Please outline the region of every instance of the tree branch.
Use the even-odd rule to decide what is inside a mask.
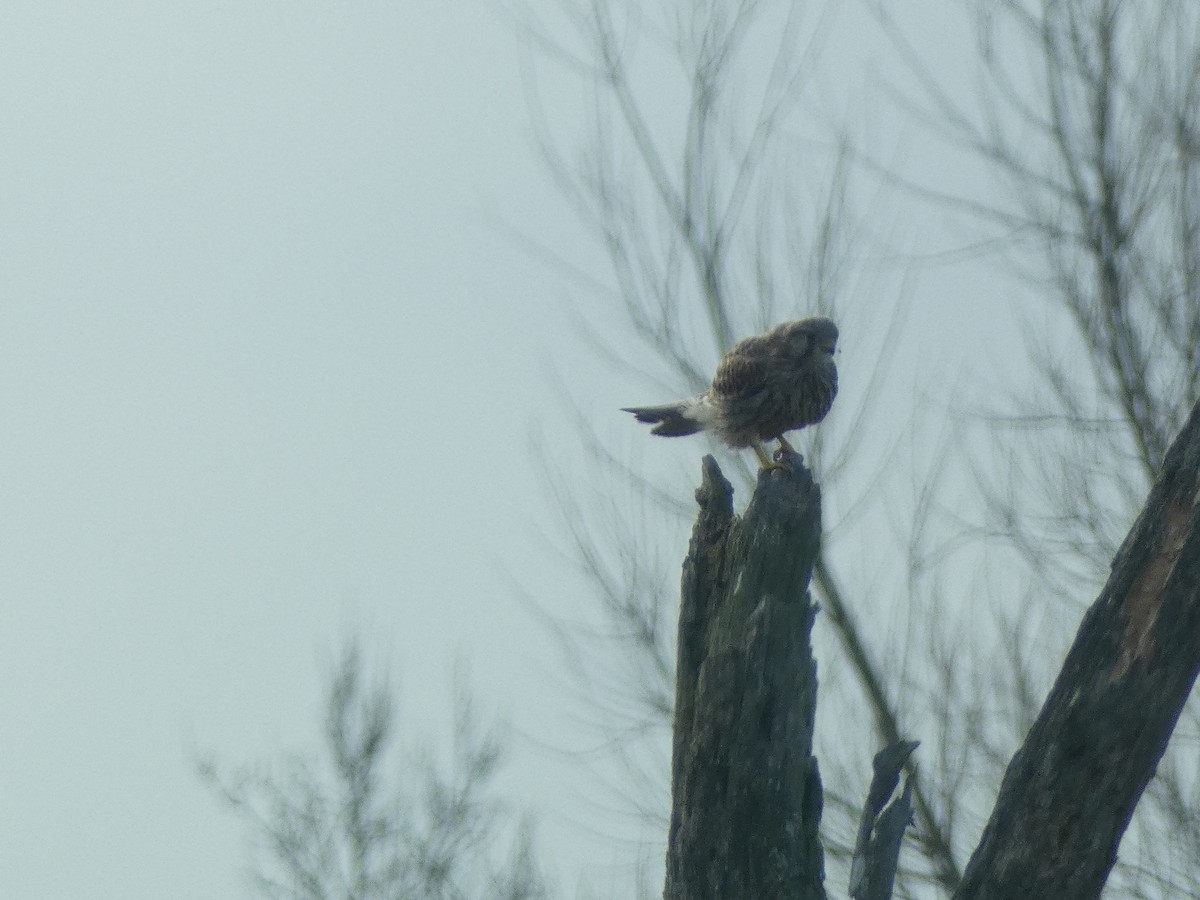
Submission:
[[[884,748],[875,755],[873,762],[873,776],[861,817],[859,831],[854,850],[850,881],[850,895],[853,900],[890,900],[903,837],[913,815],[911,778],[907,780],[899,797],[893,797],[900,774],[919,742],[900,741]]]
[[[861,631],[826,561],[825,554],[820,554],[815,564],[815,578],[824,600],[824,605],[841,640],[845,651],[865,693],[876,723],[876,729],[889,746],[903,743],[898,715],[885,693],[884,679],[879,667],[871,657],[862,637]],[[922,788],[915,765],[905,756],[906,775],[916,803],[917,839],[935,868],[935,878],[948,893],[956,890],[961,881],[961,873],[954,858],[948,832],[939,818],[930,799]]]
[[[1154,773],[1200,668],[1200,401],[1169,451],[1145,506],[1115,558],[1107,585],[1086,615],[1045,706],[1007,770],[994,811],[966,871],[957,898],[1053,897],[1067,900],[1097,897],[1116,858],[1117,848],[1137,802]]]

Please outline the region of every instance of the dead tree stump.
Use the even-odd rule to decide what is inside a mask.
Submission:
[[[812,746],[817,687],[816,666],[809,641],[815,610],[808,593],[809,578],[821,541],[820,491],[798,457],[785,457],[786,468],[761,472],[755,493],[741,520],[732,515],[732,488],[711,456],[704,458],[702,484],[696,493],[700,509],[683,571],[672,770],[672,813],[668,846],[665,900],[823,900],[824,858],[817,831],[824,798]]]

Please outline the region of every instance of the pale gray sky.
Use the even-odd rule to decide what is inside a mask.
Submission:
[[[243,832],[196,780],[189,754],[201,747],[234,764],[314,745],[323,662],[344,634],[366,627],[393,662],[409,726],[437,734],[456,656],[465,659],[482,701],[543,738],[567,719],[568,701],[553,685],[554,649],[516,599],[508,575],[518,573],[532,594],[583,603],[542,537],[555,531],[528,436],[562,400],[547,383],[548,362],[568,363],[586,414],[628,443],[644,438],[614,411],[651,391],[582,358],[562,309],[563,282],[515,246],[497,222],[514,223],[586,265],[594,259],[532,150],[515,38],[488,6],[469,2],[5,2],[0,13],[0,698],[0,893],[9,898],[158,900],[247,896]],[[537,749],[517,743],[519,764],[508,780],[545,816],[540,834],[573,885],[581,860],[607,864],[621,856],[570,830],[576,793],[545,777]],[[667,463],[696,473],[703,444],[665,450]],[[912,396],[925,350],[902,362],[899,395]],[[975,311],[952,307],[947,317],[961,326]],[[545,84],[551,106],[569,98]]]
[[[311,741],[318,720],[319,662],[346,633],[366,624],[393,659],[414,728],[448,696],[456,652],[489,684],[484,700],[510,709],[528,678],[528,628],[499,573],[502,560],[529,560],[538,545],[526,538],[540,498],[527,454],[528,427],[539,401],[550,402],[540,365],[557,326],[547,274],[503,239],[488,215],[531,218],[553,196],[528,145],[513,38],[477,3],[18,3],[0,9],[0,494],[0,894],[13,897],[204,898],[242,896],[244,858],[239,827],[196,782],[189,759],[192,742],[236,763]]]

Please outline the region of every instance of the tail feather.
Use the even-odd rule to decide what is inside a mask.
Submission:
[[[651,433],[657,435],[670,437],[691,435],[704,429],[704,424],[687,414],[694,410],[691,403],[676,402],[657,406],[625,408],[621,410],[633,414],[638,421],[646,423],[657,423]]]

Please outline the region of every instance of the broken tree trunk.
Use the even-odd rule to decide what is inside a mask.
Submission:
[[[807,587],[820,542],[820,492],[798,458],[786,457],[786,468],[762,472],[746,513],[739,521],[732,512],[732,488],[711,457],[704,457],[702,486],[696,491],[700,510],[683,570],[672,769],[672,807],[664,900],[823,900],[823,855],[817,832],[824,799],[812,746],[817,682],[810,637],[815,612]]]
[[[899,796],[894,793],[907,760],[920,743],[900,740],[878,752],[873,759],[873,776],[862,815],[852,860],[849,891],[852,900],[887,900],[891,897],[902,841],[913,815],[912,780],[908,778]]]
[[[1200,402],[1169,451],[1146,505],[1114,559],[1108,583],[1086,615],[1043,709],[1005,774],[994,810],[955,896],[964,900],[1005,900],[1030,897],[1083,900],[1097,897],[1116,858],[1118,845],[1142,792],[1153,774],[1200,669]]]

